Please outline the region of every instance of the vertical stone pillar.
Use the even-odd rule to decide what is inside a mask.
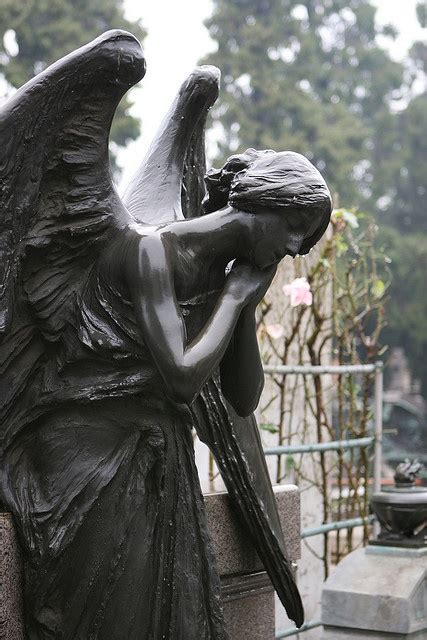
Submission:
[[[224,609],[230,640],[273,640],[275,636],[275,604],[274,591],[269,579],[253,547],[249,541],[246,533],[230,508],[227,492],[220,492],[205,495],[209,526],[218,562],[221,578]],[[300,558],[300,498],[298,489],[293,485],[283,485],[274,488],[280,517],[290,560],[294,562]]]
[[[22,620],[22,571],[17,542],[11,515],[7,513],[0,513],[0,636],[1,640],[24,640]]]

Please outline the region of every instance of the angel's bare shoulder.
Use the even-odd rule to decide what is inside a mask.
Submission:
[[[105,247],[100,265],[103,272],[109,272],[114,279],[124,279],[126,283],[135,285],[136,281],[142,282],[148,280],[153,281],[159,273],[168,271],[168,257],[162,234],[153,227],[136,225],[128,227],[115,234],[110,245]]]

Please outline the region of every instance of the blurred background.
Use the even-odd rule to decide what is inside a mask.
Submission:
[[[286,262],[260,310],[259,335],[264,363],[272,365],[367,364],[381,360],[385,363],[383,481],[403,458],[417,456],[427,463],[426,399],[427,395],[427,226],[426,193],[427,166],[426,3],[415,0],[160,0],[0,0],[0,100],[5,100],[14,90],[58,58],[111,28],[125,28],[142,40],[147,60],[147,77],[123,99],[113,123],[110,146],[113,172],[121,190],[131,178],[182,81],[197,63],[218,65],[222,74],[220,99],[211,112],[207,137],[208,165],[220,165],[227,156],[250,147],[297,151],[307,156],[325,176],[334,198],[335,211],[328,237],[307,261]],[[258,415],[264,446],[328,441],[369,435],[373,428],[373,377],[314,377],[310,382],[275,373],[268,380]],[[333,457],[317,453],[303,459],[297,455],[269,456],[269,466],[274,482],[297,482],[303,492],[303,526],[369,515],[368,490],[372,477],[371,453],[353,451]],[[331,532],[315,540],[307,537],[299,577],[309,617],[317,616],[319,587],[314,586],[345,553],[366,541],[370,533],[367,526],[342,534]],[[219,487],[213,460],[197,445],[200,470],[210,490]],[[293,304],[289,287],[298,287],[305,277],[313,300]],[[284,624],[283,614],[278,613],[278,624]],[[304,638],[317,638],[315,630]]]

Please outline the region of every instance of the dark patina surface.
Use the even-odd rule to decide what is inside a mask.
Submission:
[[[53,638],[65,640],[226,639],[218,580],[194,458],[192,431],[194,427],[213,452],[234,505],[251,538],[290,617],[299,625],[303,622],[302,606],[289,563],[253,414],[264,381],[255,332],[255,308],[269,286],[281,257],[307,252],[326,230],[332,205],[321,174],[300,154],[249,151],[230,159],[222,170],[209,173],[205,203],[203,131],[208,110],[217,97],[219,72],[211,67],[198,67],[184,83],[148,153],[122,200],[117,194],[110,176],[107,141],[113,113],[123,94],[144,76],[145,61],[139,44],[131,34],[113,30],[62,59],[22,87],[0,110],[0,361],[1,497],[4,509],[13,513],[24,563],[26,637],[30,640]]]

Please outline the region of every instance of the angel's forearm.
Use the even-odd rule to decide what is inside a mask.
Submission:
[[[253,412],[257,407],[264,383],[264,377],[256,334],[256,324],[254,311],[246,306],[239,319],[232,340],[221,363],[221,379],[222,389],[225,396],[239,415],[246,416]]]
[[[188,346],[184,347],[182,353],[174,357],[172,369],[166,377],[168,387],[175,399],[182,402],[190,403],[198,393],[205,382],[212,373],[219,365],[225,354],[243,306],[244,302],[225,292],[221,297],[215,309],[207,323],[198,335]]]
[[[191,343],[187,345],[184,322],[178,306],[174,303],[173,298],[159,293],[163,287],[156,286],[153,295],[135,295],[134,302],[137,321],[141,328],[141,333],[162,378],[169,396],[175,401],[181,403],[191,403],[207,379],[218,366],[224,355],[234,330],[245,301],[225,290],[221,296],[211,316],[203,328]]]

